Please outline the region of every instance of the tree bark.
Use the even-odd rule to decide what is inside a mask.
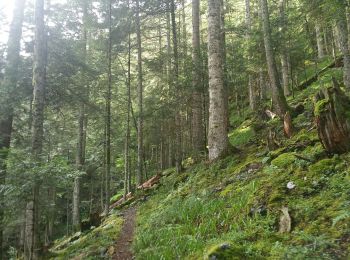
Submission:
[[[252,55],[249,46],[249,44],[251,40],[251,15],[250,8],[251,10],[250,4],[250,0],[245,0],[245,14],[246,34],[246,40],[248,48],[248,59],[247,57],[248,63],[248,84],[249,100],[249,104],[252,111],[254,111],[256,107],[256,92],[254,88],[253,80],[253,76],[250,70],[251,62]]]
[[[343,71],[344,81],[345,86],[349,89],[350,89],[350,53],[349,49],[348,32],[346,16],[345,9],[346,11],[345,5],[344,8],[339,8],[338,16],[337,21],[337,26],[339,37],[340,48],[343,55],[344,67]]]
[[[272,98],[274,109],[280,118],[283,119],[285,114],[289,109],[279,80],[277,68],[275,60],[275,55],[273,50],[270,25],[269,14],[267,0],[259,0],[260,4],[263,22],[263,26],[264,42],[267,62],[269,75],[271,84],[272,94]]]
[[[107,216],[109,211],[110,197],[110,181],[111,159],[111,96],[112,74],[111,68],[112,64],[112,56],[111,58],[112,52],[112,5],[111,0],[109,0],[108,5],[108,50],[107,49],[108,69],[107,73],[108,79],[106,93],[106,137],[105,135],[106,148],[105,183],[106,184],[105,189],[105,200],[104,211]]]
[[[201,60],[200,37],[200,0],[192,0],[192,24],[193,28],[192,41],[193,50],[192,57],[193,66],[192,75],[192,84],[193,88],[192,97],[192,145],[195,157],[197,157],[201,152],[205,151],[204,131],[203,126],[202,96],[202,91],[203,93],[201,78],[202,80]]]
[[[178,42],[177,36],[176,17],[176,12],[175,14],[176,9],[174,0],[170,0],[170,6],[171,22],[173,41],[173,46],[174,64],[173,71],[174,75],[173,82],[173,91],[176,100],[180,101],[180,97],[179,74],[179,65]],[[181,117],[180,113],[181,109],[181,105],[178,105],[175,110],[175,134],[176,138],[175,149],[175,158],[176,168],[178,173],[182,172],[182,156],[181,147],[182,142],[181,123]]]
[[[350,100],[344,92],[340,88],[337,82],[333,78],[334,86],[321,91],[316,95],[315,112],[315,118],[319,137],[324,147],[328,152],[333,154],[344,153],[350,151],[350,118],[348,112],[350,109]]]
[[[5,185],[6,177],[6,160],[8,155],[8,151],[10,147],[12,130],[12,125],[14,109],[15,98],[16,86],[18,79],[18,69],[20,61],[20,42],[22,35],[22,28],[25,0],[16,0],[13,15],[13,19],[11,24],[7,46],[8,46],[7,52],[6,63],[3,82],[0,85],[0,91],[2,94],[0,98],[1,103],[0,108],[1,115],[0,116],[0,186]],[[3,240],[4,216],[4,196],[3,192],[0,192],[0,259],[4,259]]]
[[[36,0],[35,5],[35,29],[33,71],[33,107],[32,130],[31,139],[32,137],[32,156],[34,160],[38,161],[42,152],[43,144],[43,128],[44,118],[45,98],[46,76],[46,59],[47,51],[46,36],[44,18],[44,0]],[[38,204],[39,188],[40,184],[38,179],[34,180],[32,197],[27,204],[26,224],[25,255],[26,259],[38,259],[39,246],[38,227]]]
[[[140,5],[139,0],[136,0],[136,23],[137,45],[138,55],[137,59],[138,81],[138,109],[139,107],[138,124],[138,152],[137,177],[137,185],[141,185],[143,182],[143,125],[143,82],[142,59],[142,51],[141,32],[140,9]]]
[[[291,94],[289,86],[290,77],[289,76],[289,70],[288,51],[286,45],[286,41],[287,21],[285,12],[286,4],[286,0],[280,0],[279,6],[280,12],[280,20],[281,44],[280,42],[281,48],[281,59],[283,86],[283,91],[285,96],[290,96]]]
[[[316,34],[317,47],[318,53],[318,58],[320,59],[324,58],[325,54],[325,48],[323,35],[322,30],[320,25],[316,24],[315,28]]]
[[[128,20],[128,62],[127,83],[127,115],[125,143],[124,156],[125,163],[124,174],[124,198],[125,200],[127,195],[130,191],[131,193],[130,163],[130,154],[129,150],[130,142],[130,123],[131,101],[131,22],[132,21]],[[130,1],[128,1],[128,7],[130,10]]]
[[[82,170],[83,166],[85,162],[86,135],[87,129],[86,130],[87,122],[87,118],[85,114],[85,98],[80,104],[78,120],[78,138],[77,143],[76,162],[76,166],[78,170]],[[81,178],[77,176],[74,181],[73,196],[73,208],[72,217],[73,231],[76,232],[81,231],[80,203],[80,184]],[[83,7],[83,28],[82,33],[83,47],[82,49],[83,53],[82,57],[85,64],[86,63],[87,49],[87,3],[84,2]],[[82,94],[83,97],[89,97],[88,89],[85,78],[85,74],[83,80],[84,84]]]
[[[209,80],[209,129],[208,135],[209,157],[209,161],[214,161],[227,155],[229,145],[227,131],[227,117],[226,119],[227,111],[227,105],[225,105],[226,100],[225,95],[224,83],[223,54],[221,49],[222,45],[221,28],[221,5],[220,1],[214,0],[208,0],[208,58]]]

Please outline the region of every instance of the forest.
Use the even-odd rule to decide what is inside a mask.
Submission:
[[[350,0],[52,0],[9,0],[0,2],[0,259],[114,259],[125,260],[218,259],[350,259]]]

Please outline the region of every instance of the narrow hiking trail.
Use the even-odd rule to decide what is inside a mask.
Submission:
[[[131,249],[131,245],[133,240],[133,236],[135,227],[136,209],[135,207],[131,207],[133,208],[129,208],[123,212],[124,218],[124,223],[120,234],[118,239],[115,244],[114,252],[115,252],[112,259],[117,260],[129,260],[134,259],[134,257]]]

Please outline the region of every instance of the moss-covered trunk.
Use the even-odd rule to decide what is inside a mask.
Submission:
[[[325,149],[330,153],[342,153],[350,151],[350,100],[339,87],[337,82],[334,79],[334,86],[321,91],[316,96],[315,113],[317,126],[319,137]]]

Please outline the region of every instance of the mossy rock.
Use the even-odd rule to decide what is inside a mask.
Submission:
[[[278,156],[278,157],[273,160],[272,160],[271,164],[280,168],[287,168],[295,162],[297,158],[296,158],[294,153],[285,153]]]
[[[336,163],[334,159],[333,158],[331,159],[324,159],[319,161],[314,164],[309,166],[309,172],[313,175],[317,175],[330,174],[334,172]]]
[[[206,255],[205,259],[212,260],[232,260],[245,259],[246,257],[244,250],[244,248],[237,246],[233,246],[228,243],[221,243],[223,244],[213,246],[213,247],[209,249],[207,254]]]
[[[313,159],[314,160],[318,160],[323,157],[326,156],[326,152],[324,148],[321,143],[318,143],[314,146],[308,146],[302,153],[309,158]]]

